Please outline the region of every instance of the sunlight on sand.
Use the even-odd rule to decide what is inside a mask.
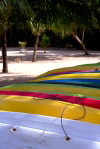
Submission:
[[[37,61],[35,62],[31,62],[32,54],[33,52],[31,47],[31,49],[29,48],[26,54],[24,53],[20,53],[20,50],[17,48],[8,48],[8,63],[9,73],[7,74],[2,74],[2,62],[0,61],[0,77],[2,77],[2,79],[0,79],[0,81],[7,80],[6,76],[7,77],[10,77],[10,81],[11,80],[11,76],[15,78],[16,76],[20,76],[18,77],[25,75],[29,77],[34,77],[39,75],[47,71],[58,68],[65,67],[74,66],[82,64],[91,63],[95,63],[100,62],[100,52],[98,51],[90,51],[90,55],[88,56],[84,56],[84,54],[82,50],[77,50],[71,49],[73,50],[58,49],[60,50],[51,49],[47,50],[47,52],[45,55],[43,50],[38,50],[37,55]],[[1,50],[0,52],[0,60],[3,60],[1,58]]]

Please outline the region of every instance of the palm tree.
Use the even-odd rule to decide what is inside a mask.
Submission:
[[[7,56],[7,36],[6,34],[9,28],[10,28],[15,24],[17,23],[18,19],[19,16],[24,16],[21,18],[28,18],[32,13],[30,5],[29,6],[27,0],[3,0],[1,1],[0,2],[0,30],[2,30],[3,36],[3,41],[2,45],[3,45],[2,51],[3,63],[3,68],[2,72],[5,73],[9,72],[8,71]],[[24,20],[24,19],[20,19],[22,20],[20,21]],[[19,14],[19,13],[20,11],[20,15],[17,14]]]
[[[7,73],[8,72],[7,57],[7,49],[6,51],[7,45],[7,40],[6,33],[11,24],[10,23],[12,22],[8,21],[10,19],[11,13],[13,8],[11,7],[11,3],[10,3],[7,1],[0,1],[0,29],[2,30],[3,38],[3,44],[2,42],[3,46],[2,52],[3,62],[3,73]]]
[[[36,53],[40,36],[42,32],[44,32],[47,28],[55,32],[55,33],[59,33],[61,36],[72,35],[75,39],[81,46],[83,49],[85,53],[85,55],[87,55],[89,54],[86,47],[84,43],[84,35],[85,31],[90,30],[91,24],[92,24],[91,17],[92,19],[91,11],[89,7],[90,3],[89,3],[90,1],[85,0],[81,0],[81,2],[78,0],[54,0],[56,1],[50,0],[44,0],[42,1],[38,0],[36,1],[34,0],[29,1],[29,2],[35,14],[35,15],[34,19],[31,19],[30,24],[32,32],[32,33],[36,35],[36,38],[34,47],[34,51],[32,59],[32,61],[36,61]],[[81,30],[82,32],[82,40],[78,35],[78,30]],[[42,3],[41,4],[41,5],[38,4]]]
[[[32,60],[34,63],[36,60],[36,54],[38,46],[39,40],[39,38],[41,34],[42,33],[46,31],[46,29],[50,28],[51,25],[54,20],[54,14],[55,10],[54,1],[50,0],[41,0],[43,1],[37,0],[32,0],[30,1],[30,0],[28,1],[30,5],[34,12],[35,16],[35,17],[30,19],[29,23],[32,33],[33,34],[37,37],[35,39],[34,50]]]
[[[84,40],[85,32],[90,31],[92,31],[93,28],[98,28],[98,26],[100,23],[100,0],[93,1],[89,0],[80,0],[82,1],[76,0],[57,0],[56,3],[57,3],[56,7],[57,13],[55,14],[57,14],[56,18],[57,18],[55,22],[53,22],[51,29],[56,33],[57,33],[64,37],[65,36],[73,36],[73,37],[81,46],[84,51],[85,55],[87,55],[89,54],[85,45]],[[82,33],[82,38],[80,38],[78,34],[79,34]]]
[[[36,36],[35,39],[34,50],[32,60],[32,62],[35,62],[36,60],[36,55],[39,41],[39,38],[42,32],[44,32],[46,28],[45,25],[40,23],[36,22],[33,20],[34,21],[30,21],[29,23],[31,30],[32,34]]]
[[[32,59],[32,61],[36,61],[36,53],[39,41],[39,38],[42,32],[43,32],[47,29],[49,29],[55,32],[55,33],[59,33],[61,36],[72,35],[76,41],[80,44],[84,51],[85,55],[87,55],[89,54],[85,45],[84,40],[85,31],[90,31],[92,28],[95,21],[94,22],[94,18],[93,9],[90,7],[93,7],[94,3],[89,0],[80,0],[82,1],[76,0],[54,0],[56,1],[50,0],[41,0],[43,1],[37,0],[30,0],[28,1],[30,4],[32,9],[33,9],[35,16],[35,17],[30,19],[29,24],[30,24],[32,33],[36,35],[36,38],[34,46],[34,51]],[[82,39],[78,36],[78,32],[81,31],[82,31]],[[97,2],[96,7],[98,4]],[[100,0],[96,0],[98,1]],[[41,6],[40,4],[41,2]]]
[[[77,11],[78,13],[78,14],[76,13],[78,17],[76,17],[77,19],[75,20],[77,20],[76,24],[77,28],[73,33],[74,34],[72,34],[75,39],[76,39],[83,49],[85,53],[85,55],[88,55],[89,54],[84,43],[84,38],[85,32],[92,32],[93,29],[100,29],[100,0],[93,1],[89,0],[84,0],[80,1],[76,0],[77,5],[78,4],[77,6],[79,5],[79,12],[77,7]],[[82,34],[82,39],[80,38],[79,37],[77,33],[77,29],[80,30],[81,30]]]
[[[85,31],[90,30],[91,26],[92,26],[91,19],[92,17],[90,9],[89,9],[87,4],[86,1],[83,1],[81,0],[81,2],[77,0],[65,0],[67,1],[64,0],[60,1],[59,2],[58,9],[58,13],[59,17],[57,22],[55,23],[54,27],[54,31],[55,31],[62,35],[63,36],[73,36],[75,40],[79,43],[84,51],[85,55],[88,55],[89,54],[86,47],[84,43],[84,35]],[[78,36],[78,32],[81,31],[82,31],[82,39]]]

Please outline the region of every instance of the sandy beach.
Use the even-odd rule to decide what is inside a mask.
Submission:
[[[39,75],[50,70],[58,68],[74,66],[82,64],[95,63],[96,63],[100,62],[100,51],[89,51],[90,55],[88,56],[84,56],[84,52],[82,50],[72,49],[54,48],[49,48],[46,53],[46,55],[43,50],[44,49],[39,48],[37,52],[37,60],[38,61],[34,62],[31,61],[33,52],[33,48],[31,47],[27,48],[27,53],[21,53],[19,47],[17,48],[8,48],[8,53],[7,51],[8,59],[8,65],[9,73],[5,74],[2,74],[2,65],[1,48],[0,51],[0,86],[4,86],[9,84],[13,84],[26,82]]]

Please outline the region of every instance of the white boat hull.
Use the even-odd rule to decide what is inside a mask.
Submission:
[[[63,125],[64,129],[70,138],[70,140],[65,140],[66,136],[61,126],[61,119],[53,117],[43,116],[32,114],[15,113],[11,112],[0,112],[0,149],[57,149],[84,149],[100,149],[100,125],[91,124],[72,120],[62,119]]]

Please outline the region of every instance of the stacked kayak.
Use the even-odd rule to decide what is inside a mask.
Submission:
[[[8,148],[5,143],[8,140],[9,148],[16,149],[21,148],[26,149],[31,148],[42,149],[53,149],[58,148],[69,149],[99,149],[100,147],[100,64],[99,63],[93,64],[82,65],[74,67],[70,67],[53,70],[41,75],[30,81],[22,84],[16,84],[7,86],[0,88],[0,128],[1,132],[4,132],[2,139],[0,139],[0,143],[1,147],[0,148],[4,149]]]

